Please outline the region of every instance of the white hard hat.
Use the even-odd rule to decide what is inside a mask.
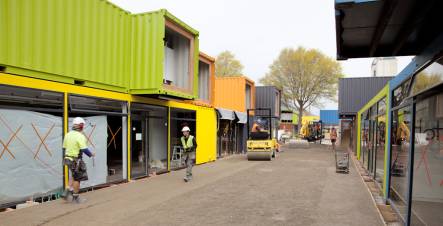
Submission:
[[[183,127],[182,132],[186,132],[184,131],[190,132],[190,128],[188,126],[184,126],[186,127]]]
[[[80,117],[77,117],[73,119],[73,124],[76,125],[85,124],[85,120],[84,119]]]

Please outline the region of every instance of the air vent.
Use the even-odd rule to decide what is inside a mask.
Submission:
[[[77,85],[83,86],[85,83],[85,81],[78,80],[74,80],[74,84]]]

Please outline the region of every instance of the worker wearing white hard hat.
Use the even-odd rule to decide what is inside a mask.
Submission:
[[[82,133],[86,123],[84,119],[80,117],[75,117],[72,122],[72,130],[65,135],[63,143],[64,157],[64,164],[69,168],[70,172],[70,178],[69,187],[65,189],[65,191],[62,196],[67,201],[72,198],[72,202],[76,203],[80,203],[85,201],[79,198],[79,194],[80,182],[88,179],[86,168],[86,166],[82,159],[82,155],[85,154],[90,157],[95,156],[95,153],[93,153],[88,149],[86,136]]]
[[[187,182],[191,180],[192,180],[192,168],[194,164],[195,158],[195,151],[197,147],[197,145],[196,140],[194,136],[190,135],[191,129],[187,126],[183,126],[182,131],[183,135],[180,140],[184,151],[183,156],[183,160],[185,161],[186,167],[186,176],[184,177],[184,181]]]

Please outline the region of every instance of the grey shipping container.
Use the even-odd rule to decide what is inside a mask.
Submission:
[[[256,108],[270,108],[271,110],[272,117],[280,118],[281,106],[281,91],[275,87],[273,86],[256,86],[256,98],[255,100],[256,104]],[[264,114],[264,112],[263,112],[259,112],[257,113]]]
[[[340,118],[344,118],[353,116],[370,100],[385,86],[387,82],[394,77],[357,77],[355,78],[341,78],[339,81],[339,88],[338,109]]]

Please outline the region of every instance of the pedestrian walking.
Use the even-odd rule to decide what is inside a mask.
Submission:
[[[332,128],[331,131],[330,135],[330,139],[332,144],[332,150],[335,151],[336,146],[335,146],[337,138],[337,132],[335,128]]]
[[[69,187],[65,189],[65,191],[62,196],[66,201],[71,201],[75,203],[81,203],[85,201],[79,197],[80,182],[88,180],[86,165],[82,159],[82,155],[85,154],[90,158],[96,155],[88,149],[86,136],[83,133],[85,122],[83,118],[77,117],[73,119],[73,126],[71,131],[67,133],[65,137],[63,142],[64,158],[64,164],[69,168],[70,172]]]
[[[186,174],[183,181],[187,182],[191,180],[192,180],[192,168],[194,164],[195,158],[195,151],[197,147],[197,143],[195,137],[191,135],[190,134],[190,129],[188,126],[184,126],[182,130],[183,134],[181,138],[182,148],[183,146],[184,151],[183,158],[185,162],[186,166]]]

